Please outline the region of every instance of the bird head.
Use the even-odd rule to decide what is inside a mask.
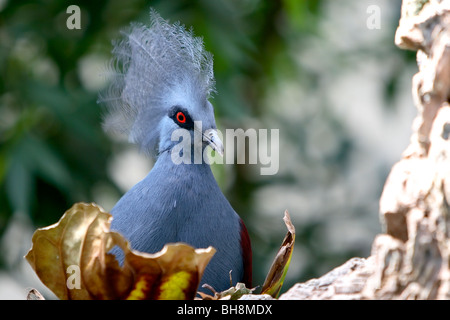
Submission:
[[[202,148],[209,146],[223,156],[223,144],[217,133],[214,115],[213,105],[208,101],[203,103],[199,102],[195,103],[185,99],[180,99],[180,103],[173,103],[173,105],[169,110],[167,116],[161,121],[161,132],[159,146],[160,152],[172,149],[175,144],[178,144],[178,136],[174,134],[176,130],[185,130],[190,137],[187,141],[190,145],[184,146],[189,148],[196,147]],[[201,143],[197,143],[196,139],[196,135],[201,138]]]
[[[223,146],[217,134],[213,106],[208,100],[214,91],[213,59],[211,54],[204,49],[203,40],[194,36],[192,31],[177,23],[171,24],[152,10],[150,14],[150,26],[133,23],[127,31],[122,32],[124,37],[114,43],[113,53],[114,57],[110,64],[109,69],[112,79],[110,87],[100,95],[99,101],[107,106],[108,112],[104,120],[104,128],[108,131],[118,132],[126,134],[131,142],[135,143],[145,152],[156,157],[160,153],[173,147],[179,141],[172,141],[172,135],[175,130],[183,129],[194,135],[195,131],[201,134],[204,146],[209,145],[219,153],[223,153]]]

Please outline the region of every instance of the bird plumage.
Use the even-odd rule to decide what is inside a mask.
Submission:
[[[159,132],[157,127],[161,120],[167,113],[169,108],[178,103],[190,103],[193,107],[198,100],[207,104],[207,100],[215,90],[212,55],[205,50],[202,39],[194,36],[192,31],[187,31],[180,23],[170,24],[152,10],[150,16],[151,23],[149,27],[143,24],[133,23],[128,31],[123,31],[124,39],[114,42],[114,47],[112,52],[115,57],[110,63],[109,71],[112,76],[111,84],[108,90],[100,95],[99,102],[105,102],[109,112],[105,118],[104,125],[105,130],[127,134],[131,142],[135,143],[145,151],[154,156],[158,149]]]
[[[216,130],[213,107],[208,100],[214,91],[213,59],[204,48],[202,39],[194,36],[192,31],[187,31],[180,23],[170,24],[152,10],[150,27],[134,23],[123,39],[115,43],[113,53],[115,57],[111,65],[113,77],[110,88],[100,96],[100,100],[109,108],[104,123],[105,129],[127,134],[130,141],[135,143],[145,152],[155,157],[156,161],[150,173],[123,196],[111,211],[113,216],[112,229],[117,230],[126,236],[135,250],[152,253],[159,251],[167,243],[184,242],[198,248],[215,247],[217,252],[207,267],[201,282],[206,283],[220,291],[229,288],[229,271],[232,271],[233,282],[245,282],[251,286],[251,249],[247,229],[219,188],[207,162],[174,164],[172,151],[179,141],[172,141],[172,133],[178,129],[185,129],[193,136],[195,131],[202,133],[203,140],[200,146],[193,144],[189,146],[193,155],[197,147],[202,153],[208,145],[220,152],[222,145],[215,135],[206,134]]]

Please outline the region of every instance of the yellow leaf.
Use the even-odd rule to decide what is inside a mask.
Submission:
[[[112,216],[95,204],[77,203],[63,215],[59,222],[48,227],[39,229],[34,234],[32,240],[32,247],[25,257],[43,283],[61,299],[193,299],[204,270],[215,252],[215,248],[197,249],[182,243],[168,244],[160,252],[153,254],[141,253],[131,249],[127,241],[119,233],[110,231]],[[116,245],[123,250],[125,258],[121,267],[113,255],[108,253]]]
[[[160,287],[161,292],[159,295],[159,299],[164,300],[184,299],[185,297],[184,290],[187,290],[190,284],[191,276],[188,272],[184,271],[179,271],[166,278],[162,283]]]

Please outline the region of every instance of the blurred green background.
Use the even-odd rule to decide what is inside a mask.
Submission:
[[[394,47],[394,36],[400,13],[400,1],[315,0],[224,0],[122,1],[118,0],[76,1],[53,0],[27,1],[0,0],[0,298],[25,298],[25,287],[39,286],[22,258],[30,246],[31,233],[37,228],[55,223],[73,203],[94,201],[109,210],[126,190],[146,175],[152,163],[123,140],[107,136],[101,129],[102,109],[96,102],[98,94],[108,83],[100,74],[110,58],[111,42],[132,21],[148,22],[149,7],[153,7],[166,19],[193,27],[195,34],[203,37],[207,50],[213,53],[218,94],[213,99],[219,129],[224,132],[226,128],[263,128],[280,130],[280,170],[275,176],[261,176],[257,165],[214,165],[214,172],[224,193],[244,220],[251,235],[254,257],[254,285],[261,285],[286,231],[282,219],[284,210],[289,209],[297,234],[294,254],[282,293],[297,282],[320,276],[354,256],[368,257],[374,235],[382,231],[378,218],[378,200],[387,174],[408,143],[411,123],[415,113],[410,94],[411,77],[416,69],[414,54]],[[74,4],[81,8],[81,30],[69,30],[66,25],[68,6]],[[367,21],[376,18],[375,27]]]

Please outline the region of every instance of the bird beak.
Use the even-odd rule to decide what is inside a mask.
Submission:
[[[223,156],[224,152],[224,147],[222,142],[218,135],[217,131],[213,129],[211,129],[206,131],[206,132],[202,134],[203,138],[203,141],[207,143],[211,148],[217,152],[222,156]]]

